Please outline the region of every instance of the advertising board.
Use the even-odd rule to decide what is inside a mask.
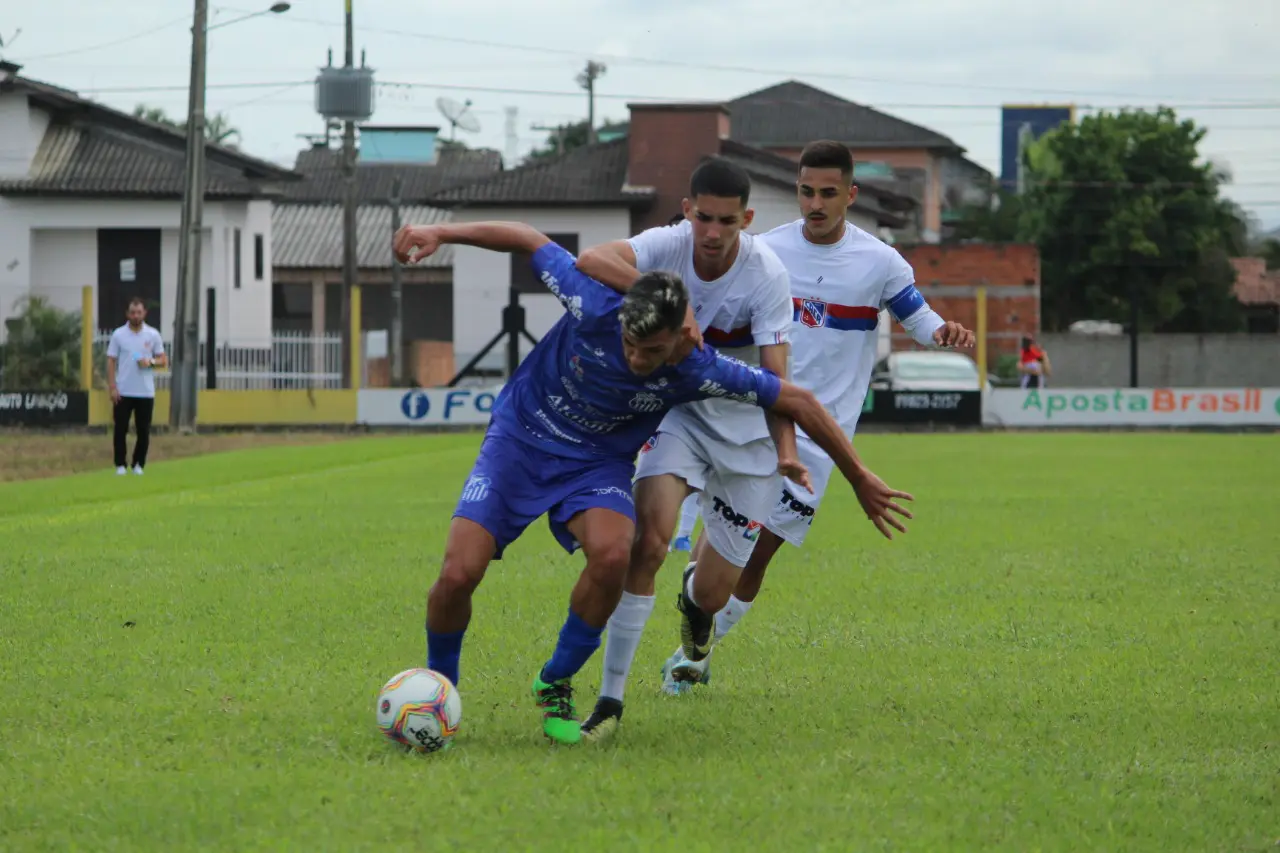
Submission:
[[[1280,389],[1236,388],[1201,389],[1173,388],[1073,388],[1017,389],[998,388],[989,393],[983,413],[983,423],[993,426],[1045,428],[1050,427],[1132,426],[1173,427],[1213,426],[1219,427],[1280,425]]]
[[[357,398],[357,423],[375,426],[475,426],[487,424],[500,387],[483,388],[372,389],[359,391]]]
[[[0,426],[20,426],[39,427],[62,426],[84,426],[88,424],[89,414],[88,393],[81,391],[0,391]]]

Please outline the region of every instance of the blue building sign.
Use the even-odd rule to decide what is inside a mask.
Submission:
[[[1038,139],[1044,134],[1064,123],[1075,122],[1075,105],[1046,105],[1034,106],[1004,105],[1001,111],[1001,166],[1000,181],[1003,188],[1010,190],[1019,190],[1019,171],[1020,155],[1025,146]]]

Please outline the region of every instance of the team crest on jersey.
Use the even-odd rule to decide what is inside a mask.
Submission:
[[[652,413],[660,410],[663,406],[663,401],[657,395],[647,392],[639,392],[630,400],[629,404],[630,408],[637,412],[646,413]]]
[[[658,434],[653,434],[644,444],[640,452],[643,454],[648,452],[654,448],[658,442],[659,436]]]
[[[801,304],[800,320],[803,325],[813,328],[818,328],[825,325],[827,314],[827,303],[823,301],[814,299],[802,299]]]
[[[570,358],[569,363],[571,369],[576,378],[580,381],[584,381],[584,370],[582,364],[582,360],[580,356],[575,354]]]

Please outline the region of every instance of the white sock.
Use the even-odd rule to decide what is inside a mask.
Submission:
[[[689,573],[685,587],[685,591],[690,601],[697,605],[697,601],[694,595],[694,579],[696,575],[696,571]],[[685,571],[696,566],[696,562],[690,562]]]
[[[699,492],[693,492],[687,496],[681,507],[679,526],[675,537],[691,537],[696,524],[699,512]]]
[[[600,696],[623,701],[626,681],[646,623],[655,606],[655,596],[639,596],[624,591],[617,607],[608,621],[604,655],[604,664]]]
[[[747,612],[754,602],[740,600],[735,596],[731,596],[724,609],[717,613],[715,619],[715,642],[719,642]]]

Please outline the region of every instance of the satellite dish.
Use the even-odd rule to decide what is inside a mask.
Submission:
[[[475,133],[479,132],[481,128],[480,122],[472,115],[466,113],[472,103],[469,98],[464,104],[442,95],[436,101],[437,107],[450,123],[450,142],[454,139],[458,128],[468,132]]]

